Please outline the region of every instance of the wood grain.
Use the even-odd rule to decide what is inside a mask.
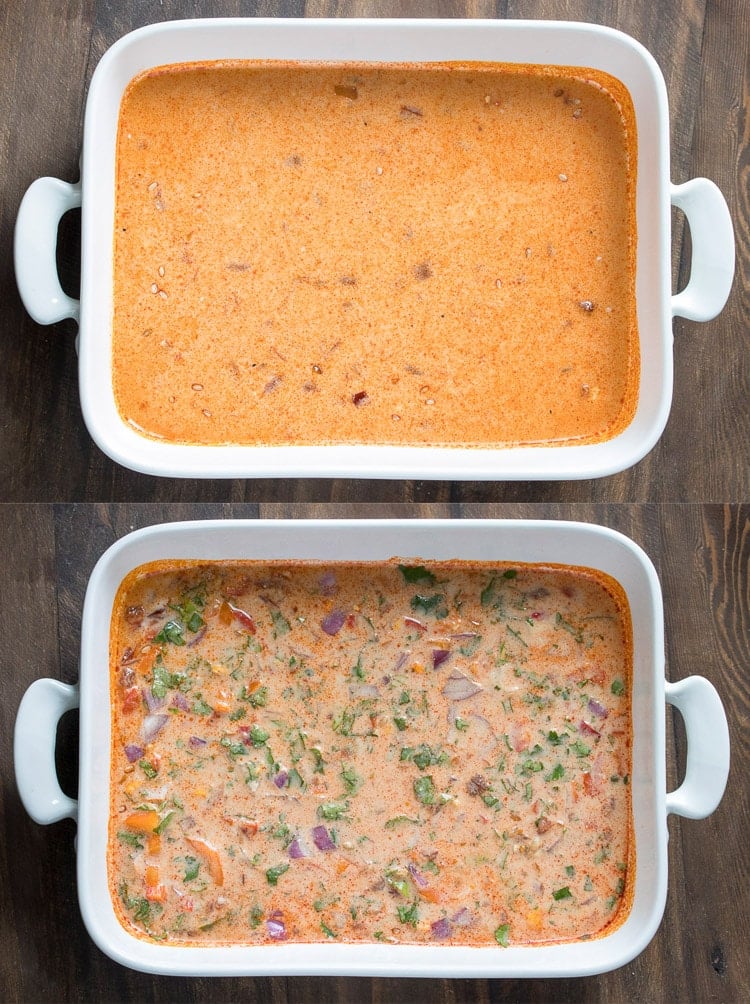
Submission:
[[[4,308],[0,321],[4,365],[0,369],[0,501],[240,501],[379,502],[742,501],[750,497],[750,420],[747,338],[750,252],[748,120],[750,47],[744,0],[638,0],[624,5],[616,0],[437,0],[416,4],[402,0],[282,0],[278,2],[186,2],[182,0],[125,0],[116,4],[95,0],[11,0],[0,9],[0,287]],[[26,315],[15,288],[11,250],[14,220],[23,191],[37,177],[47,174],[75,181],[85,95],[91,75],[102,53],[123,33],[150,22],[201,15],[522,17],[585,20],[610,25],[630,33],[653,52],[665,75],[671,108],[672,177],[679,182],[700,174],[716,179],[730,202],[737,234],[738,268],[734,291],[725,312],[708,324],[675,321],[675,381],[672,414],[663,438],[647,458],[627,472],[593,482],[534,483],[311,480],[175,481],[136,474],[114,464],[94,446],[81,419],[73,322],[42,329]],[[57,256],[66,289],[75,294],[78,280],[79,234],[73,219],[62,226]],[[674,212],[673,271],[676,288],[689,274],[690,249],[681,214]]]
[[[0,553],[7,556],[0,592],[4,634],[0,680],[1,806],[4,839],[0,841],[0,999],[7,1001],[275,1001],[281,1004],[409,1000],[447,1004],[512,1001],[603,1002],[738,1002],[750,999],[750,976],[747,965],[750,900],[744,887],[750,864],[746,831],[748,815],[749,631],[750,505],[656,504],[544,504],[331,505],[299,502],[279,504],[106,504],[6,505],[0,509]],[[41,675],[72,682],[77,676],[81,610],[89,574],[104,548],[133,528],[174,519],[256,517],[280,519],[335,516],[577,519],[609,526],[629,535],[647,551],[658,570],[664,592],[667,676],[676,680],[697,672],[713,682],[722,697],[730,723],[733,765],[726,794],[716,813],[702,822],[670,817],[669,890],[662,925],[647,949],[631,963],[614,972],[584,980],[535,981],[348,979],[169,979],[130,972],[107,959],[91,942],[81,922],[75,886],[74,827],[68,822],[40,828],[26,816],[15,790],[10,742],[16,708],[25,689]],[[59,732],[58,767],[65,791],[76,794],[77,729],[74,716]],[[685,734],[680,720],[669,712],[666,755],[669,788],[676,788],[685,766]]]

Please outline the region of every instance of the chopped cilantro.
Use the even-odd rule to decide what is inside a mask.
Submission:
[[[364,782],[362,777],[358,774],[354,768],[343,766],[340,774],[347,794],[354,795],[360,790]]]
[[[425,775],[416,778],[413,783],[413,789],[416,797],[419,802],[426,805],[434,804],[435,800],[435,787],[431,776]]]
[[[290,631],[291,627],[289,622],[278,609],[273,609],[271,614],[274,630],[274,637],[277,638],[284,635]]]
[[[255,722],[249,730],[249,737],[254,747],[261,747],[266,743],[269,737],[269,733],[264,730]]]
[[[460,654],[467,658],[472,657],[476,652],[482,640],[481,636],[477,634],[466,640],[463,644],[459,646],[459,650]]]
[[[559,889],[553,891],[552,895],[554,900],[558,901],[573,897],[568,885]]]
[[[424,581],[431,585],[436,582],[436,578],[434,574],[423,566],[407,566],[399,564],[398,567],[404,579],[404,581],[411,584]]]
[[[185,881],[191,881],[197,878],[200,868],[200,862],[196,857],[188,855],[184,859],[185,871],[183,879]]]
[[[166,668],[161,660],[161,656],[159,656],[153,669],[151,690],[154,697],[162,700],[170,689],[178,689],[185,681],[185,675],[177,673],[170,673]]]
[[[156,778],[158,774],[158,770],[148,761],[144,759],[144,760],[139,761],[139,765],[143,771],[146,776],[150,779]]]
[[[265,873],[268,884],[275,886],[277,885],[279,877],[285,873],[289,868],[289,863],[284,863],[268,868]]]
[[[506,923],[497,927],[494,933],[495,941],[502,947],[508,947],[509,941],[509,935],[510,925]]]
[[[201,715],[211,715],[213,712],[213,708],[205,702],[200,694],[198,694],[193,702],[192,709],[193,713]]]
[[[403,823],[408,823],[417,825],[421,825],[421,821],[417,818],[404,815],[398,815],[386,821],[384,825],[385,829],[393,829],[397,826]]]
[[[240,692],[238,696],[240,700],[248,702],[254,708],[262,707],[266,706],[268,698],[268,688],[265,686],[260,686],[250,690],[245,684]]]
[[[617,678],[612,682],[611,687],[611,691],[615,696],[620,696],[624,693],[625,689],[624,683],[621,679]]]
[[[426,770],[428,767],[436,765],[443,765],[449,762],[449,757],[447,753],[433,748],[426,744],[421,744],[417,747],[402,747],[400,753],[400,761],[414,762],[417,767],[422,771]]]
[[[349,803],[345,801],[343,802],[335,802],[323,803],[318,806],[317,814],[322,818],[329,821],[341,820],[349,810]]]
[[[313,747],[308,751],[312,754],[314,761],[314,766],[313,773],[325,773],[325,761],[323,758],[321,750],[317,747]]]
[[[356,712],[349,708],[344,708],[340,715],[334,717],[332,726],[334,731],[344,736],[351,736],[352,732],[357,716]]]
[[[174,620],[168,620],[154,640],[160,644],[165,644],[170,643],[180,647],[186,644],[183,634],[183,629],[181,624]]]
[[[234,742],[228,737],[223,737],[220,741],[220,745],[226,749],[230,756],[233,758],[247,754],[247,748],[243,742]]]
[[[415,899],[410,905],[398,905],[397,911],[400,923],[408,923],[415,927],[416,927],[418,919],[418,903]]]
[[[143,850],[143,844],[141,838],[138,834],[125,831],[121,831],[117,833],[118,839],[127,844],[135,849],[139,850]]]
[[[165,815],[154,829],[154,833],[161,835],[165,831],[175,814],[175,811],[171,811]]]
[[[575,627],[569,622],[558,612],[555,615],[555,626],[569,633],[579,645],[584,642],[582,629]]]
[[[416,594],[411,598],[410,605],[412,610],[421,612],[427,614],[433,614],[438,620],[445,619],[448,615],[448,610],[446,605],[444,596],[439,593],[430,595]]]

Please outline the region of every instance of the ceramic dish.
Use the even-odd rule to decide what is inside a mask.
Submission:
[[[139,530],[119,540],[101,558],[91,576],[84,604],[79,687],[47,679],[36,680],[24,697],[17,716],[14,753],[17,782],[24,805],[35,821],[47,824],[66,817],[77,819],[77,872],[80,907],[91,937],[106,954],[126,966],[149,972],[200,976],[288,974],[460,977],[574,977],[611,970],[628,962],[648,944],[661,921],[667,892],[667,817],[670,812],[697,819],[713,812],[722,797],[729,768],[729,740],[725,713],[716,691],[704,678],[693,676],[674,684],[665,681],[662,600],[657,576],[647,556],[628,537],[590,524],[534,521],[329,521],[228,521],[170,524]],[[117,588],[131,569],[157,559],[293,559],[378,561],[392,558],[498,560],[585,565],[617,578],[628,598],[633,623],[632,748],[632,804],[636,867],[632,908],[623,923],[609,934],[589,941],[550,945],[497,947],[326,943],[188,947],[170,946],[134,938],[118,922],[108,891],[107,870],[110,735],[108,658],[110,617]],[[54,749],[57,722],[65,710],[80,706],[79,795],[77,803],[62,793],[55,772]],[[688,747],[686,776],[678,790],[665,791],[665,701],[679,708],[685,721]]]
[[[119,40],[103,57],[92,78],[86,107],[80,182],[72,185],[52,178],[38,179],[28,191],[19,210],[15,242],[16,276],[25,307],[38,323],[52,323],[70,317],[79,321],[80,391],[84,419],[93,438],[104,452],[123,465],[150,474],[175,477],[325,477],[522,480],[578,479],[608,475],[634,465],[655,445],[666,424],[672,397],[672,316],[708,320],[720,311],[729,295],[734,267],[733,234],[726,203],[716,186],[701,177],[675,187],[669,182],[669,126],[666,87],[655,60],[639,43],[616,30],[578,23],[517,21],[221,19],[163,23],[140,29]],[[121,418],[116,405],[111,374],[115,144],[119,104],[129,80],[146,68],[170,63],[237,58],[250,59],[400,61],[488,61],[592,67],[615,75],[628,89],[634,101],[638,140],[636,303],[640,341],[640,387],[636,411],[630,424],[612,439],[588,445],[532,446],[485,448],[341,444],[313,446],[181,445],[143,437]],[[56,227],[63,212],[82,205],[81,302],[66,296],[59,285],[55,263]],[[682,208],[690,223],[693,251],[691,279],[684,290],[671,295],[670,207]]]

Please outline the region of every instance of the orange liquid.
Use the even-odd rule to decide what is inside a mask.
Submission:
[[[117,147],[113,370],[116,400],[123,419],[147,436],[183,443],[300,444],[355,443],[484,446],[599,442],[613,437],[631,421],[637,401],[639,358],[634,289],[636,140],[632,104],[623,85],[594,70],[491,64],[320,64],[231,62],[185,65],[150,71],[132,81],[122,101]]]

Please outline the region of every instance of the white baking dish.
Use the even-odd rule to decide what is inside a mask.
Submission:
[[[689,677],[674,685],[664,680],[663,612],[658,578],[647,556],[628,537],[588,524],[534,521],[329,521],[226,521],[171,524],[147,528],[124,537],[105,553],[92,573],[84,604],[79,689],[45,678],[31,685],[19,708],[15,736],[15,773],[23,803],[35,821],[47,824],[66,817],[78,819],[78,887],[81,910],[91,937],[107,955],[129,967],[152,972],[189,975],[314,974],[456,977],[520,977],[579,976],[610,970],[628,962],[646,946],[661,921],[667,890],[667,815],[671,812],[698,819],[712,813],[723,793],[730,763],[727,721],[717,691],[702,677]],[[636,877],[632,909],[626,921],[609,936],[583,943],[501,948],[418,945],[290,944],[244,947],[170,947],[133,938],[118,922],[108,892],[106,864],[110,739],[108,660],[110,615],[117,588],[130,569],[158,558],[380,560],[391,558],[501,560],[574,564],[597,568],[617,578],[628,594],[634,633],[632,800],[636,852]],[[61,793],[55,772],[54,749],[57,721],[63,712],[80,702],[80,778],[78,803]],[[688,740],[687,776],[676,792],[665,792],[665,700],[681,709]]]
[[[499,480],[577,479],[608,475],[635,464],[655,445],[666,424],[672,397],[672,316],[708,321],[722,309],[730,291],[734,267],[734,235],[725,200],[714,184],[701,178],[673,187],[669,180],[669,128],[666,87],[656,62],[638,42],[615,30],[581,23],[476,20],[221,19],[163,23],[140,29],[119,40],[103,57],[92,78],[86,107],[80,183],[72,185],[48,177],[37,180],[29,189],[19,210],[15,242],[16,276],[25,307],[40,324],[71,317],[79,321],[80,389],[83,414],[91,435],[104,452],[123,465],[146,473],[175,477],[340,477]],[[118,110],[125,86],[140,70],[165,63],[224,58],[395,61],[491,61],[588,66],[614,74],[629,88],[635,107],[638,137],[637,229],[638,235],[636,298],[640,336],[640,394],[634,419],[623,432],[607,442],[589,445],[487,449],[352,445],[304,446],[182,446],[144,438],[122,420],[116,408],[111,379],[111,340],[115,149]],[[66,296],[60,287],[55,264],[56,227],[64,211],[82,205],[81,303]],[[670,208],[675,205],[687,213],[693,246],[691,278],[686,288],[673,297],[671,290]]]

